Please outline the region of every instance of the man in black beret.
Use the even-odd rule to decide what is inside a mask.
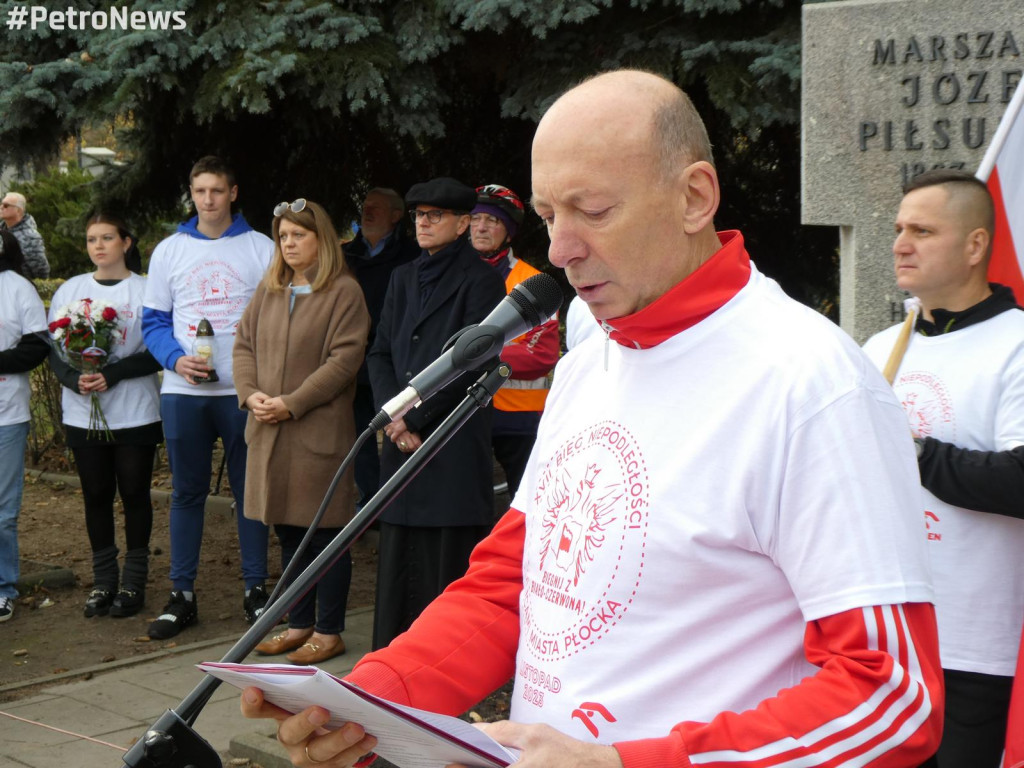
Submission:
[[[469,239],[470,212],[477,202],[476,190],[452,178],[442,177],[412,186],[406,196],[421,252],[415,260],[395,268],[385,298],[377,333],[366,359],[377,409],[407,386],[411,379],[441,354],[444,343],[460,329],[481,321],[506,295],[501,277],[479,258]],[[489,532],[494,518],[491,452],[491,416],[489,408],[479,410],[381,515],[376,606],[373,647],[381,648],[410,626],[421,611],[452,581],[464,574],[472,548]],[[381,480],[384,484],[460,401],[476,375],[470,371],[387,427],[381,459]]]

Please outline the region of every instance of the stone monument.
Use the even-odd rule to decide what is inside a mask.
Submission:
[[[840,226],[840,318],[842,327],[859,342],[901,319],[904,293],[896,286],[892,266],[894,223],[903,184],[915,175],[938,166],[976,171],[1017,85],[1024,79],[1024,0],[843,0],[808,4],[803,7],[802,223]]]

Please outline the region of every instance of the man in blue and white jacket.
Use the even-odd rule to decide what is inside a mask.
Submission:
[[[238,409],[232,374],[232,348],[236,327],[249,300],[262,278],[274,249],[271,239],[254,231],[240,214],[232,215],[231,207],[239,191],[232,171],[220,158],[209,156],[200,159],[190,171],[190,192],[197,214],[156,247],[150,266],[143,310],[143,333],[148,348],[165,369],[161,391],[161,410],[173,485],[170,518],[172,591],[166,607],[148,629],[150,638],[166,640],[197,620],[195,585],[203,531],[205,499],[209,493],[213,442],[220,436],[225,452],[230,483],[235,499],[245,593],[243,602],[246,620],[251,623],[260,615],[266,602],[268,528],[259,521],[244,518],[243,495],[245,484],[246,446],[244,436],[246,414]],[[211,324],[216,341],[210,364],[195,351],[196,331],[204,318]]]

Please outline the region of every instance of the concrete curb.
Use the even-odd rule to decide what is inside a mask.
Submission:
[[[33,561],[21,561],[21,574],[15,586],[22,595],[30,593],[40,586],[49,589],[75,585],[75,576],[72,570],[68,567]]]
[[[264,768],[292,768],[292,763],[287,757],[285,750],[277,741],[275,735],[255,732],[249,732],[232,737],[230,741],[229,753],[234,758],[244,758]]]
[[[239,638],[237,634],[223,637],[213,638],[172,648],[163,648],[152,652],[104,663],[0,686],[0,694],[36,686],[47,686],[52,684],[139,665],[184,653],[233,642]]]
[[[213,638],[171,648],[163,648],[153,652],[139,655],[69,671],[0,686],[0,694],[30,687],[48,685],[89,675],[135,666],[141,664],[222,644],[233,645],[240,637],[239,633],[217,638]],[[374,606],[365,606],[348,611],[347,616],[351,617],[374,612]]]

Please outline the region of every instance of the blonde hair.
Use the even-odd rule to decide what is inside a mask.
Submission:
[[[350,272],[342,252],[338,235],[325,209],[315,202],[307,201],[303,210],[295,214],[288,206],[281,215],[274,218],[272,229],[274,245],[274,253],[263,282],[269,291],[282,291],[292,282],[294,271],[284,260],[280,245],[279,229],[281,220],[287,220],[315,234],[317,238],[317,274],[311,285],[312,291],[318,291],[332,284],[339,277]]]

